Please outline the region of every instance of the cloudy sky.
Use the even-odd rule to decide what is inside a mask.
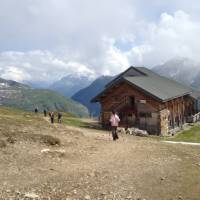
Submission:
[[[100,75],[117,74],[131,65],[152,67],[175,57],[188,57],[200,62],[200,4],[199,0],[131,0],[0,0],[0,76],[7,79],[11,79],[19,81],[38,82],[50,83],[68,74],[87,74],[87,76],[93,78]]]

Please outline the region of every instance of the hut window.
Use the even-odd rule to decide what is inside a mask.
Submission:
[[[147,114],[146,112],[146,117],[151,118],[152,117],[152,113],[148,112]]]
[[[133,106],[135,105],[135,98],[136,97],[132,96],[130,98],[129,96],[130,105]]]
[[[120,99],[116,96],[112,96],[113,101],[118,101]]]
[[[140,112],[139,115],[140,117],[147,118],[151,118],[152,117],[152,113],[148,112],[144,113],[146,112]]]

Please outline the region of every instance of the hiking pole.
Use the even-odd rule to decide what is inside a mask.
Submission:
[[[111,137],[111,127],[109,130],[109,140]]]

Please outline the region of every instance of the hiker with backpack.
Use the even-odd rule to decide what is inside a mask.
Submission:
[[[54,123],[54,112],[50,112],[49,115],[50,115],[50,119],[52,124]]]
[[[60,112],[58,112],[58,123],[61,123],[62,113]]]

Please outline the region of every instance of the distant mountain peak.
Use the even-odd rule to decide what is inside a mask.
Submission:
[[[114,77],[110,76],[108,76],[102,75],[96,79],[88,86],[82,89],[72,96],[72,99],[79,102],[88,108],[88,109],[93,116],[98,116],[100,111],[100,106],[97,102],[96,104],[90,102],[91,99],[95,96],[101,91],[102,91],[107,83],[111,81]]]
[[[0,79],[0,87],[1,89],[6,88],[12,87],[23,88],[28,88],[26,89],[31,88],[30,86],[17,82],[12,80],[8,80],[1,78]]]
[[[69,74],[66,76],[65,76],[58,81],[57,81],[50,86],[49,89],[51,89],[55,91],[59,92],[65,95],[70,97],[72,96],[81,89],[82,89],[88,86],[96,77],[93,73],[78,73],[76,74],[72,73],[74,74]]]
[[[78,79],[82,80],[80,79],[85,79],[93,81],[96,77],[96,75],[92,74],[88,74],[76,73],[78,74],[71,73],[73,74],[69,74],[63,77],[59,80],[56,82],[70,79],[76,80],[74,79],[80,80]]]
[[[176,57],[172,59],[171,59],[160,65],[156,66],[153,68],[151,69],[161,75],[171,78],[179,82],[189,86],[195,82],[193,81],[197,79],[196,78],[197,75],[200,71],[200,63],[197,62],[189,58],[183,57]]]

